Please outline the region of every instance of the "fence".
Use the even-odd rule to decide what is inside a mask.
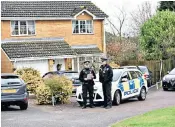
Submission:
[[[160,81],[160,61],[156,60],[148,61],[144,61],[130,60],[131,61],[126,61],[121,64],[121,66],[132,65],[138,66],[140,65],[144,65],[148,67],[151,72],[152,70],[153,78],[152,76],[153,83],[155,83],[159,81]],[[164,75],[166,75],[168,71],[173,70],[171,69],[175,68],[175,57],[172,58],[167,60],[163,60],[162,63],[163,67],[162,69],[162,73],[161,77],[162,75],[161,79]]]

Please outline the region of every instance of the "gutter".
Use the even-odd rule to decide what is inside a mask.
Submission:
[[[41,57],[35,57],[21,58],[14,58],[10,59],[10,61],[14,61],[15,62],[20,61],[24,61],[37,60],[43,60],[54,59],[58,59],[71,58],[76,58],[76,55],[65,55],[63,56],[55,56]]]

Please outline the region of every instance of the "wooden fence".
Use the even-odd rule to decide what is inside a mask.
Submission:
[[[132,65],[138,66],[140,65],[144,65],[148,67],[151,72],[152,70],[153,76],[153,83],[155,83],[159,81],[160,81],[160,61],[156,60],[148,61],[144,61],[130,60],[131,61],[126,61],[121,64],[121,66]],[[175,69],[175,57],[172,58],[167,60],[163,60],[162,77],[167,74],[167,72],[173,69],[174,67]]]

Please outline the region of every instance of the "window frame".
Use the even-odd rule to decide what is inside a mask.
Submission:
[[[121,76],[120,81],[120,83],[122,79],[124,74],[127,73],[129,79],[128,80],[128,81],[132,80],[132,76],[131,78],[129,71],[124,71]]]
[[[11,36],[35,36],[36,34],[36,21],[34,20],[11,20],[10,22],[10,26]],[[28,25],[28,21],[33,21],[34,23],[35,34],[28,34]],[[26,32],[27,34],[20,34],[20,23],[21,21],[25,21],[26,23]],[[12,32],[13,32],[12,27],[12,22],[14,22],[17,21],[18,23],[18,32],[19,34],[17,35],[13,35]]]
[[[86,34],[84,35],[88,34],[89,35],[94,34],[94,29],[93,20],[72,20],[72,34],[76,34],[74,35],[79,34]],[[80,30],[80,21],[85,21],[85,25],[86,33],[81,33]],[[78,21],[78,23],[79,33],[74,33],[73,30],[74,32],[73,25],[73,21]],[[91,21],[92,23],[92,33],[87,33],[87,21]]]

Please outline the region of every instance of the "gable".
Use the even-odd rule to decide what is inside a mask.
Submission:
[[[77,17],[74,17],[79,20],[93,20],[93,17],[86,12],[84,12],[80,13]]]

